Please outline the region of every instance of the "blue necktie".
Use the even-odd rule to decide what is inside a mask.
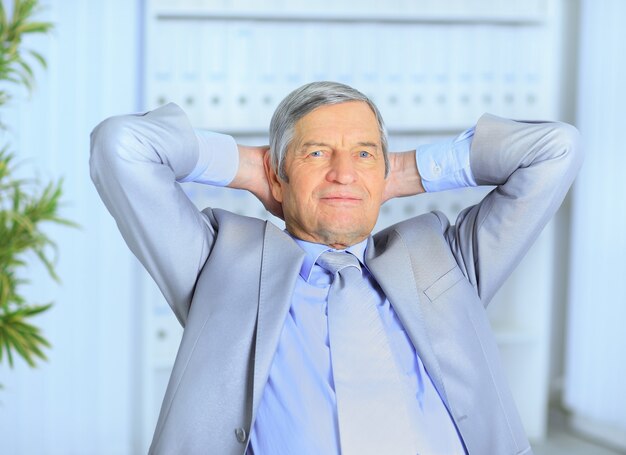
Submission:
[[[332,372],[336,396],[341,451],[343,455],[385,454],[402,455],[417,455],[419,447],[416,411],[409,407],[416,402],[410,398],[411,392],[400,374],[377,308],[375,298],[362,274],[358,259],[349,252],[328,252],[320,256],[317,263],[335,276],[328,294],[328,321]]]

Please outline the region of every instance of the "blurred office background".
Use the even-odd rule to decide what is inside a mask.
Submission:
[[[89,133],[98,122],[111,115],[148,110],[171,100],[183,106],[195,126],[230,133],[241,143],[264,144],[272,110],[289,91],[311,80],[337,80],[357,87],[375,99],[387,122],[392,150],[402,151],[436,138],[450,136],[474,124],[483,111],[519,119],[556,119],[575,124],[581,130],[587,159],[565,203],[488,309],[519,410],[537,453],[626,453],[626,330],[626,194],[623,183],[626,88],[626,2],[619,0],[393,0],[389,1],[219,0],[45,0],[39,18],[55,23],[53,34],[31,38],[26,44],[48,58],[49,69],[36,71],[37,86],[32,96],[16,89],[13,103],[2,115],[9,128],[1,133],[17,151],[22,170],[45,180],[65,177],[64,216],[83,225],[81,231],[51,226],[49,231],[59,245],[58,271],[63,284],[55,284],[34,259],[27,272],[32,283],[22,289],[31,302],[55,301],[55,306],[36,320],[52,344],[48,359],[33,370],[19,360],[13,369],[0,364],[0,454],[141,454],[147,450],[182,329],[143,269],[128,250],[88,177]],[[462,207],[479,201],[488,189],[482,188],[414,197],[385,204],[378,227],[434,208],[454,217]],[[218,206],[265,218],[262,206],[243,193],[186,184],[185,189],[198,206]]]

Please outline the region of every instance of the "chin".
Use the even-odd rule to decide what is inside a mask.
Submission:
[[[354,224],[349,226],[337,226],[324,228],[319,231],[320,235],[324,240],[324,243],[328,245],[341,245],[347,247],[360,242],[364,239],[368,237],[372,230],[373,229],[355,229]]]

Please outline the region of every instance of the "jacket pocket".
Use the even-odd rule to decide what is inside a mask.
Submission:
[[[460,269],[456,266],[450,270],[443,275],[427,288],[424,292],[428,298],[432,301],[436,300],[439,296],[456,284],[465,277],[464,276]]]

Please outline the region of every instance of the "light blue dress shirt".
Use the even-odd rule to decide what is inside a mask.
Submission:
[[[332,278],[328,272],[315,263],[320,254],[329,250],[328,246],[294,239],[306,254],[295,288],[290,308],[286,318],[250,436],[248,454],[261,455],[322,454],[326,455],[339,454],[339,434],[334,387],[330,359],[332,348],[328,343],[327,298]],[[427,436],[435,441],[435,446],[450,448],[441,453],[464,453],[462,441],[450,416],[393,308],[365,266],[365,274],[371,292],[377,296],[379,313],[392,347],[395,359],[412,393],[407,399],[414,399],[428,427]],[[416,159],[424,188],[429,192],[476,185],[469,164],[469,155],[474,129],[470,128],[455,138],[417,147]],[[238,164],[236,144],[230,136],[196,130],[200,145],[200,158],[195,170],[185,180],[224,186],[234,178]],[[365,251],[367,240],[347,248],[364,264]]]
[[[330,273],[315,263],[322,253],[331,249],[327,246],[294,239],[306,254],[295,288],[291,306],[286,318],[251,434],[248,454],[264,455],[269,454],[330,455],[339,454],[339,434],[334,387],[330,357],[332,350],[328,337],[327,298],[332,279]],[[429,423],[425,436],[444,439],[435,445],[445,448],[439,453],[452,454],[462,453],[462,443],[451,418],[394,310],[380,288],[364,265],[364,274],[370,290],[376,297],[378,310],[402,377],[407,383],[410,394],[407,399],[414,400],[422,421]],[[347,249],[364,264],[367,239]]]

